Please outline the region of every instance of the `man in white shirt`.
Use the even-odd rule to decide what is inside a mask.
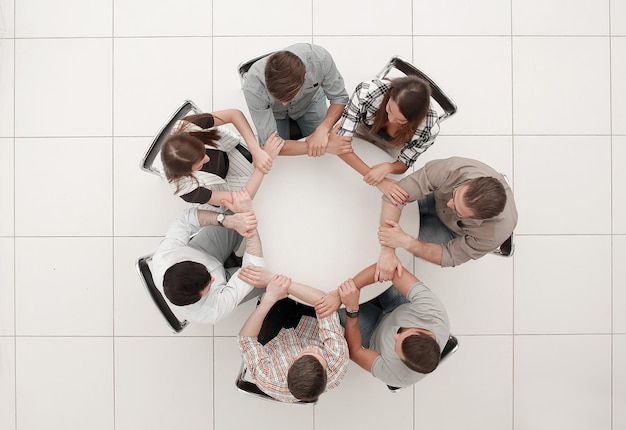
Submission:
[[[260,239],[257,229],[257,220],[253,211],[251,198],[245,188],[233,193],[233,203],[223,202],[234,214],[224,214],[193,208],[185,210],[181,216],[176,219],[161,242],[153,257],[154,279],[157,286],[165,295],[175,313],[180,317],[198,323],[214,324],[232,312],[255,287],[241,280],[233,271],[240,268],[224,269],[224,263],[239,246],[245,236],[246,243],[242,266],[264,266]]]

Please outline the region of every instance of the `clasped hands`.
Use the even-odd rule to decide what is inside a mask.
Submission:
[[[252,200],[246,188],[243,188],[239,190],[231,192],[232,201],[225,200],[221,200],[221,204],[229,209],[234,214],[230,215],[227,215],[224,220],[224,227],[235,230],[242,236],[248,238],[254,236],[258,223],[252,204]]]

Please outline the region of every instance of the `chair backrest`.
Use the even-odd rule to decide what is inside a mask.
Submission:
[[[240,78],[240,84],[242,89],[244,84],[247,73],[253,64],[259,60],[268,56],[278,51],[271,51],[266,53],[265,53],[242,62],[238,65],[237,70],[238,74]]]
[[[399,56],[393,56],[381,71],[377,75],[378,79],[390,78],[390,74],[394,69],[399,71],[408,76],[416,76],[424,80],[430,85],[432,97],[441,109],[439,116],[439,120],[442,121],[456,113],[457,107],[453,100],[429,77],[405,59]]]
[[[172,330],[176,333],[180,333],[187,325],[189,322],[185,320],[181,321],[176,317],[158,288],[156,287],[149,264],[152,259],[152,254],[139,258],[136,262],[136,268],[143,282],[146,291]]]
[[[441,353],[440,359],[440,363],[447,357],[451,354],[455,352],[459,347],[458,339],[454,335],[450,334],[448,340]],[[394,393],[405,387],[396,387],[388,385],[387,386],[389,390]]]
[[[279,400],[275,399],[264,392],[247,376],[247,368],[244,361],[242,363],[235,384],[238,390],[243,393],[249,395],[256,397],[260,399],[265,400],[276,402],[280,402]],[[308,405],[306,404],[315,404],[318,402],[304,402],[300,401],[292,404]]]
[[[151,144],[142,158],[140,164],[140,168],[145,171],[160,176],[164,176],[162,167],[160,160],[159,153],[164,142],[170,133],[175,124],[181,119],[188,115],[200,113],[200,111],[193,102],[189,100],[184,100],[177,108],[163,125],[153,139]]]
[[[515,248],[514,237],[514,232],[512,232],[508,239],[492,252],[492,254],[505,257],[509,257],[513,256]],[[501,174],[510,188],[511,185],[510,182],[506,174],[502,173]]]

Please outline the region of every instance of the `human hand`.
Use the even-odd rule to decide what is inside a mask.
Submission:
[[[395,206],[397,206],[405,203],[409,196],[407,192],[397,184],[397,182],[388,178],[384,178],[377,186],[377,187],[390,201]]]
[[[337,289],[325,295],[313,305],[319,318],[324,318],[330,315],[334,312],[338,310],[341,305],[341,301]]]
[[[408,248],[408,241],[413,238],[404,232],[397,222],[389,220],[385,220],[386,225],[380,226],[378,232],[378,240],[381,245],[391,248]]]
[[[372,167],[369,171],[363,178],[363,179],[367,184],[375,186],[379,184],[391,171],[391,165],[387,162],[383,162]]]
[[[374,278],[374,282],[381,282],[393,279],[395,270],[397,270],[398,276],[402,278],[403,267],[399,259],[396,255],[394,249],[382,247],[376,267]]]
[[[284,139],[279,136],[277,132],[273,132],[269,137],[263,146],[263,149],[270,158],[273,161],[279,154],[283,147],[285,143]]]
[[[258,223],[256,216],[254,212],[239,212],[241,213],[230,214],[225,216],[223,223],[224,227],[235,230],[242,236],[248,238],[254,236]]]
[[[238,277],[243,281],[257,288],[265,288],[268,284],[273,276],[271,272],[266,269],[262,267],[256,266],[243,266],[238,272]]]
[[[353,152],[352,145],[352,137],[348,136],[338,136],[337,131],[340,126],[339,122],[332,129],[328,137],[328,145],[326,151],[332,154],[337,155],[341,155]]]
[[[266,174],[271,170],[272,164],[272,159],[270,155],[263,149],[260,148],[252,153],[254,167],[260,171],[264,174]]]
[[[232,202],[225,200],[221,200],[221,204],[226,207],[234,213],[249,212],[253,212],[252,200],[246,188],[241,189],[236,191],[231,192]]]
[[[274,275],[270,280],[267,286],[266,291],[262,299],[263,302],[267,302],[272,304],[287,297],[288,295],[289,286],[291,285],[291,279],[283,275]]]
[[[323,130],[323,128],[318,127],[311,135],[306,138],[308,149],[308,156],[313,157],[318,157],[324,155],[326,151],[328,143],[328,133]]]
[[[356,286],[353,279],[348,279],[341,284],[338,289],[339,294],[341,301],[344,305],[347,311],[353,312],[359,309],[359,304],[360,290]]]

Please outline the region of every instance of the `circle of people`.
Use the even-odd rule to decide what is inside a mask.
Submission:
[[[258,388],[271,397],[282,402],[316,402],[321,393],[337,387],[348,369],[348,358],[392,388],[411,386],[436,368],[450,334],[450,323],[444,305],[429,288],[403,267],[394,249],[402,247],[417,257],[445,267],[453,267],[492,252],[511,236],[518,219],[512,191],[502,174],[480,161],[459,157],[431,161],[397,182],[387,175],[403,173],[433,144],[439,130],[439,117],[431,105],[430,84],[415,76],[360,82],[350,98],[331,55],[322,46],[300,43],[255,61],[245,76],[243,91],[259,140],[241,111],[234,109],[190,115],[179,121],[160,150],[165,175],[175,194],[193,205],[174,221],[152,258],[155,281],[178,316],[193,322],[214,324],[232,312],[240,303],[260,296],[258,304],[241,329],[238,338],[242,359]],[[362,176],[365,183],[378,188],[382,194],[379,259],[328,293],[266,270],[252,201],[277,155],[303,155],[318,157],[330,154],[338,156]],[[355,134],[393,154],[397,160],[369,166],[351,149]],[[398,224],[405,204],[418,201],[421,227],[417,238],[405,233]],[[376,298],[359,304],[359,290],[373,283],[391,280],[393,285]],[[290,134],[295,120],[304,139],[297,140]],[[240,135],[220,126],[231,123]],[[234,252],[245,245],[242,258]],[[290,295],[311,306],[294,301]]]

